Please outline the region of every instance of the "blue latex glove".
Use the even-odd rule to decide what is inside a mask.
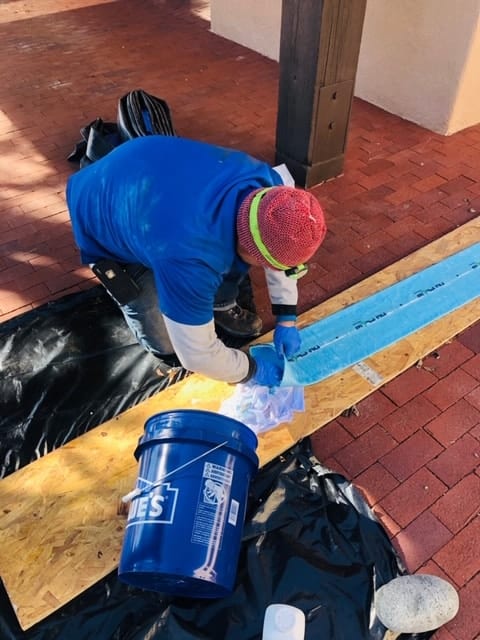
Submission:
[[[278,365],[257,355],[254,359],[256,366],[255,374],[252,376],[251,381],[258,385],[272,387],[279,386],[281,380],[282,372]]]
[[[292,357],[299,352],[301,345],[301,340],[300,333],[295,325],[288,326],[277,324],[274,331],[274,343],[277,354],[280,358],[284,356],[288,359]]]

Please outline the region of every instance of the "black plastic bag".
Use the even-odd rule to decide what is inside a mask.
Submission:
[[[108,154],[112,150],[124,141],[120,136],[117,123],[105,122],[100,118],[96,119],[81,129],[80,132],[82,140],[76,144],[74,149],[67,158],[71,162],[79,162],[80,169],[91,164]]]

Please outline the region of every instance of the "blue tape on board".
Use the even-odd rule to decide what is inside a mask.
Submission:
[[[435,321],[480,296],[480,242],[384,289],[301,330],[302,345],[301,350],[294,358],[278,364],[284,368],[281,386],[305,386],[313,384],[357,363]],[[273,358],[274,346],[270,343],[251,346],[251,353]]]

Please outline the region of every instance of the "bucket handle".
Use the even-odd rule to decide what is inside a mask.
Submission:
[[[228,444],[228,439],[214,447],[174,469],[164,475],[154,483],[149,486],[142,489],[136,488],[121,498],[121,502],[125,504],[129,502],[140,495],[148,493],[157,487],[161,485],[166,478],[183,469],[227,444]]]

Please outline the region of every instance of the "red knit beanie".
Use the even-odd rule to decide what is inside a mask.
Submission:
[[[239,244],[242,250],[263,266],[272,268],[272,264],[263,256],[254,240],[250,226],[250,206],[255,196],[260,192],[264,192],[258,207],[258,228],[262,242],[276,261],[287,267],[293,267],[308,261],[316,251],[324,239],[327,230],[323,211],[317,199],[309,192],[292,187],[280,186],[267,189],[258,189],[251,192],[241,203],[237,217],[237,232]]]

